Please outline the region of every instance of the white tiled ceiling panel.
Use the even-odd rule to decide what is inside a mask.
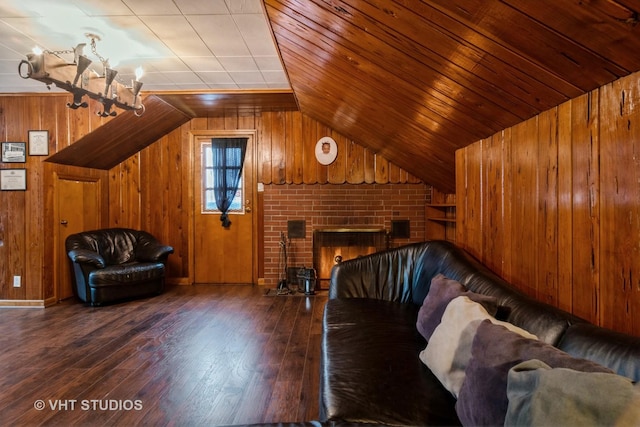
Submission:
[[[0,4],[0,93],[33,92],[48,92],[43,83],[19,77],[18,64],[35,47],[57,52],[71,63],[73,55],[69,53],[77,44],[86,43],[83,53],[93,61],[92,67],[99,71],[101,67],[98,58],[92,54],[87,33],[98,34],[97,53],[109,60],[110,66],[118,71],[117,80],[129,83],[134,77],[134,71],[139,65],[144,69],[143,92],[187,91],[251,89],[290,89],[289,84],[276,48],[261,0],[3,0]]]

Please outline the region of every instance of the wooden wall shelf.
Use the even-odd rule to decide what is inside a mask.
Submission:
[[[455,223],[457,219],[453,218],[442,218],[432,217],[428,217],[427,219],[428,221],[443,222],[448,222]]]
[[[435,202],[433,203],[427,203],[425,207],[426,231],[425,232],[427,240],[444,240],[455,241],[456,231],[456,203],[441,203]],[[455,195],[451,194],[444,195],[442,194],[434,194],[435,198],[443,198],[448,200],[455,199]]]

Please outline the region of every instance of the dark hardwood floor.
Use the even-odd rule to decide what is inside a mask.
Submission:
[[[327,293],[310,297],[264,296],[266,288],[257,286],[177,286],[157,297],[98,308],[87,307],[75,301],[69,301],[44,309],[0,309],[0,419],[3,425],[206,425],[225,425],[267,422],[308,421],[318,419],[318,396],[321,319]]]

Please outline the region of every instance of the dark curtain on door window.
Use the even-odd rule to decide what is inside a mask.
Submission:
[[[214,184],[214,195],[217,207],[221,214],[220,219],[223,227],[227,228],[232,224],[228,217],[228,211],[232,203],[240,182],[248,138],[212,138],[212,145]]]

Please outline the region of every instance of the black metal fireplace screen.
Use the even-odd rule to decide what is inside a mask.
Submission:
[[[382,229],[356,229],[343,228],[339,229],[317,229],[313,231],[313,261],[317,274],[317,287],[327,289],[329,284],[331,270],[336,263],[359,257],[383,250],[388,248],[388,234],[386,230]]]

